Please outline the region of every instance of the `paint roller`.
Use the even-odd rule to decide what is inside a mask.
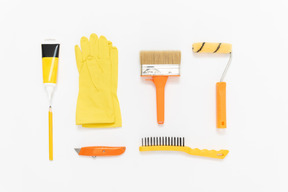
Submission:
[[[203,53],[224,54],[229,54],[229,58],[228,62],[220,79],[220,80],[221,81],[216,83],[216,103],[217,123],[217,128],[225,128],[227,127],[226,122],[226,82],[224,82],[224,79],[230,65],[232,58],[232,45],[227,43],[212,43],[202,42],[200,43],[195,43],[192,45],[192,49],[194,53]]]

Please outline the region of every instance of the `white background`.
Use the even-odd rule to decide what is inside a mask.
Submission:
[[[1,0],[0,9],[1,41],[0,50],[0,80],[1,84],[0,105],[1,128],[0,137],[0,192],[103,191],[137,191],[141,192],[162,191],[195,191],[199,192],[218,191],[287,191],[287,174],[288,84],[288,70],[287,47],[288,41],[287,16],[288,0],[234,1],[228,0],[158,1],[154,0],[136,1],[123,0],[119,1],[35,1],[29,0],[21,1]],[[81,36],[89,36],[92,32],[105,36],[119,49],[119,84],[118,95],[120,102],[123,121],[123,127],[114,129],[94,129],[80,128],[75,125],[75,114],[78,89],[78,75],[74,53],[74,45],[79,44]],[[140,78],[139,50],[182,50],[181,78],[169,78],[166,88],[166,115],[165,126],[159,127],[156,122],[156,102],[154,85]],[[42,82],[42,70],[40,42],[47,37],[55,38],[61,42],[58,86],[54,96],[54,162],[48,161],[48,102]],[[216,129],[215,86],[221,75],[228,60],[228,56],[198,56],[192,53],[192,43],[203,41],[233,43],[233,61],[225,79],[227,83],[227,129],[220,132]],[[218,160],[196,157],[176,152],[140,153],[138,149],[142,136],[185,136],[187,146],[211,149],[229,149],[231,153],[223,160]],[[93,145],[126,146],[127,150],[123,155],[115,157],[99,157],[95,159],[78,156],[73,148]]]

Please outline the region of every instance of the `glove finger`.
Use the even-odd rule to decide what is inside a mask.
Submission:
[[[83,58],[85,59],[89,56],[87,55],[90,55],[90,51],[88,38],[84,37],[82,37],[80,41],[80,42],[82,53]]]
[[[99,41],[99,57],[102,58],[109,58],[109,51],[107,39],[103,36],[100,36]]]
[[[115,85],[113,82],[113,86],[116,86],[116,91],[117,90],[117,86],[118,72],[118,51],[117,47],[113,46],[111,46],[110,49],[110,55],[111,53],[110,57],[111,59],[112,73],[113,81],[117,84]]]
[[[108,46],[109,52],[109,56],[111,59],[111,54],[112,42],[110,41],[108,41]]]
[[[83,65],[82,60],[83,60],[81,51],[78,45],[76,45],[75,48],[75,52],[76,62],[78,70],[79,74]]]
[[[118,51],[117,47],[113,46],[112,46],[110,50],[111,55],[111,59],[113,66],[115,64],[118,68]]]
[[[90,36],[89,44],[90,46],[90,52],[93,56],[97,56],[98,50],[98,36],[94,33],[93,32]]]

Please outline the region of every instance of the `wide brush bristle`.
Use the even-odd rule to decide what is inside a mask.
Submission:
[[[141,51],[140,54],[140,59],[141,65],[144,64],[180,64],[181,62],[181,51]]]
[[[184,148],[185,144],[185,140],[184,137],[144,137],[146,138],[142,138],[142,146],[181,146],[179,147],[183,146]]]

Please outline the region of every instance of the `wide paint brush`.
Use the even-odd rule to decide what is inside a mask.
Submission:
[[[164,124],[165,102],[165,87],[167,80],[169,76],[180,76],[181,51],[140,51],[141,72],[141,76],[146,77],[151,77],[150,79],[146,79],[151,81],[155,84],[156,90],[157,112],[157,120],[158,124]]]

